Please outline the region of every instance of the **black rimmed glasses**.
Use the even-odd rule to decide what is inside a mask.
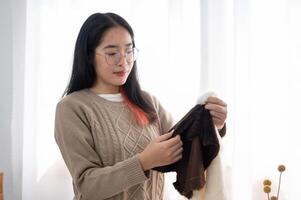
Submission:
[[[139,50],[135,47],[124,50],[126,51],[124,53],[124,54],[117,50],[110,50],[102,52],[96,52],[97,55],[101,55],[105,56],[106,62],[110,65],[117,65],[120,63],[121,59],[125,57],[128,64],[130,64],[136,61],[138,54]]]

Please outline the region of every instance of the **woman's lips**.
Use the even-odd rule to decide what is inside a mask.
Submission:
[[[114,74],[115,74],[120,77],[121,77],[125,76],[126,72],[122,71],[120,72],[114,72]]]

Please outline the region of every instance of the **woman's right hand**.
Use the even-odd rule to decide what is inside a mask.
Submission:
[[[182,144],[183,144],[181,140],[179,135],[175,136],[176,137],[171,138],[172,134],[172,132],[168,132],[170,133],[163,134],[156,138],[148,144],[146,148],[139,155],[139,159],[141,164],[144,171],[148,170],[152,168],[166,165],[171,164],[181,159],[182,157],[182,150],[183,152]]]

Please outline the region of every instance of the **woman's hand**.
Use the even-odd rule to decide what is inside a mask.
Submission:
[[[170,133],[163,134],[156,138],[148,144],[144,151],[139,154],[139,160],[141,164],[144,171],[148,170],[152,168],[167,165],[175,162],[181,159],[182,157],[182,153],[183,149],[182,146],[182,142],[179,135],[175,137],[171,138],[172,134],[172,132],[168,132]]]
[[[213,120],[214,124],[217,128],[219,130],[223,128],[227,117],[227,104],[223,101],[220,99],[216,97],[208,97],[207,102],[206,100],[205,108],[209,110]]]

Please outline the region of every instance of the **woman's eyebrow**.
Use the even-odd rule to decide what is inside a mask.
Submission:
[[[102,49],[114,48],[118,48],[120,46],[116,45],[108,45],[106,46]]]
[[[114,48],[118,48],[121,46],[117,45],[113,45],[111,44],[106,46],[102,49]],[[133,45],[132,41],[131,43],[126,44],[123,46],[128,47]]]
[[[131,43],[129,43],[125,45],[126,47],[133,46],[133,45],[132,41]]]

